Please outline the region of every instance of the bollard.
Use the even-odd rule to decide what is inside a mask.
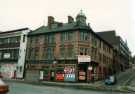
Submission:
[[[0,78],[0,94],[7,94],[9,90],[8,87],[9,89],[8,85],[6,85]]]

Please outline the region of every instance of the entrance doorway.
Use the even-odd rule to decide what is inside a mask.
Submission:
[[[83,64],[79,64],[78,67],[78,80],[81,82],[86,82],[87,80],[87,70],[88,66],[86,62],[85,64],[83,61]]]

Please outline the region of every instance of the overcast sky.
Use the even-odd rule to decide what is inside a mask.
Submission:
[[[115,30],[116,30],[117,34],[121,36],[125,41],[127,38],[128,45],[134,55],[135,53],[135,11],[134,13],[135,5],[135,0],[0,0],[0,31],[11,30],[26,27],[28,27],[33,30],[41,26],[42,25],[47,23],[47,16],[51,16],[50,15],[54,16],[57,21],[63,22],[67,22],[67,16],[70,15],[74,17],[75,18],[79,11],[82,9],[86,15],[87,19],[87,22],[90,23],[94,31]]]

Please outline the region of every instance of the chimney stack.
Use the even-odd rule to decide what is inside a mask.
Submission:
[[[52,16],[48,16],[48,25],[50,29],[51,27],[51,26],[54,22],[54,17]]]
[[[74,18],[72,16],[68,16],[68,23],[73,23],[74,22]]]

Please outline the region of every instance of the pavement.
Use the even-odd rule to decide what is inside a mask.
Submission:
[[[97,91],[95,90],[102,91],[107,91],[122,92],[126,92],[124,93],[131,92],[135,92],[135,74],[134,75],[135,69],[129,69],[124,72],[119,73],[121,74],[117,74],[118,83],[114,85],[106,85],[105,86],[104,81],[97,81],[93,83],[94,82],[88,83],[75,83],[75,82],[73,83],[69,82],[71,83],[67,82],[58,82],[42,81],[34,82],[26,81],[22,79],[23,80],[15,79],[2,79],[9,82],[11,82],[9,81],[14,82],[25,83],[37,85],[53,86],[55,86],[67,88],[81,89],[88,90],[93,90]],[[131,86],[131,82],[133,84],[134,81],[134,87],[132,84]]]
[[[56,86],[52,86],[40,85],[35,85],[22,83],[14,82],[6,82],[9,86],[10,87],[9,90],[10,90],[8,94],[124,94],[122,93],[124,92],[119,92],[105,91],[101,91],[95,90],[97,91],[91,90],[84,90],[80,89],[68,88],[64,88]],[[124,93],[125,94],[134,94],[134,92],[130,93]]]

